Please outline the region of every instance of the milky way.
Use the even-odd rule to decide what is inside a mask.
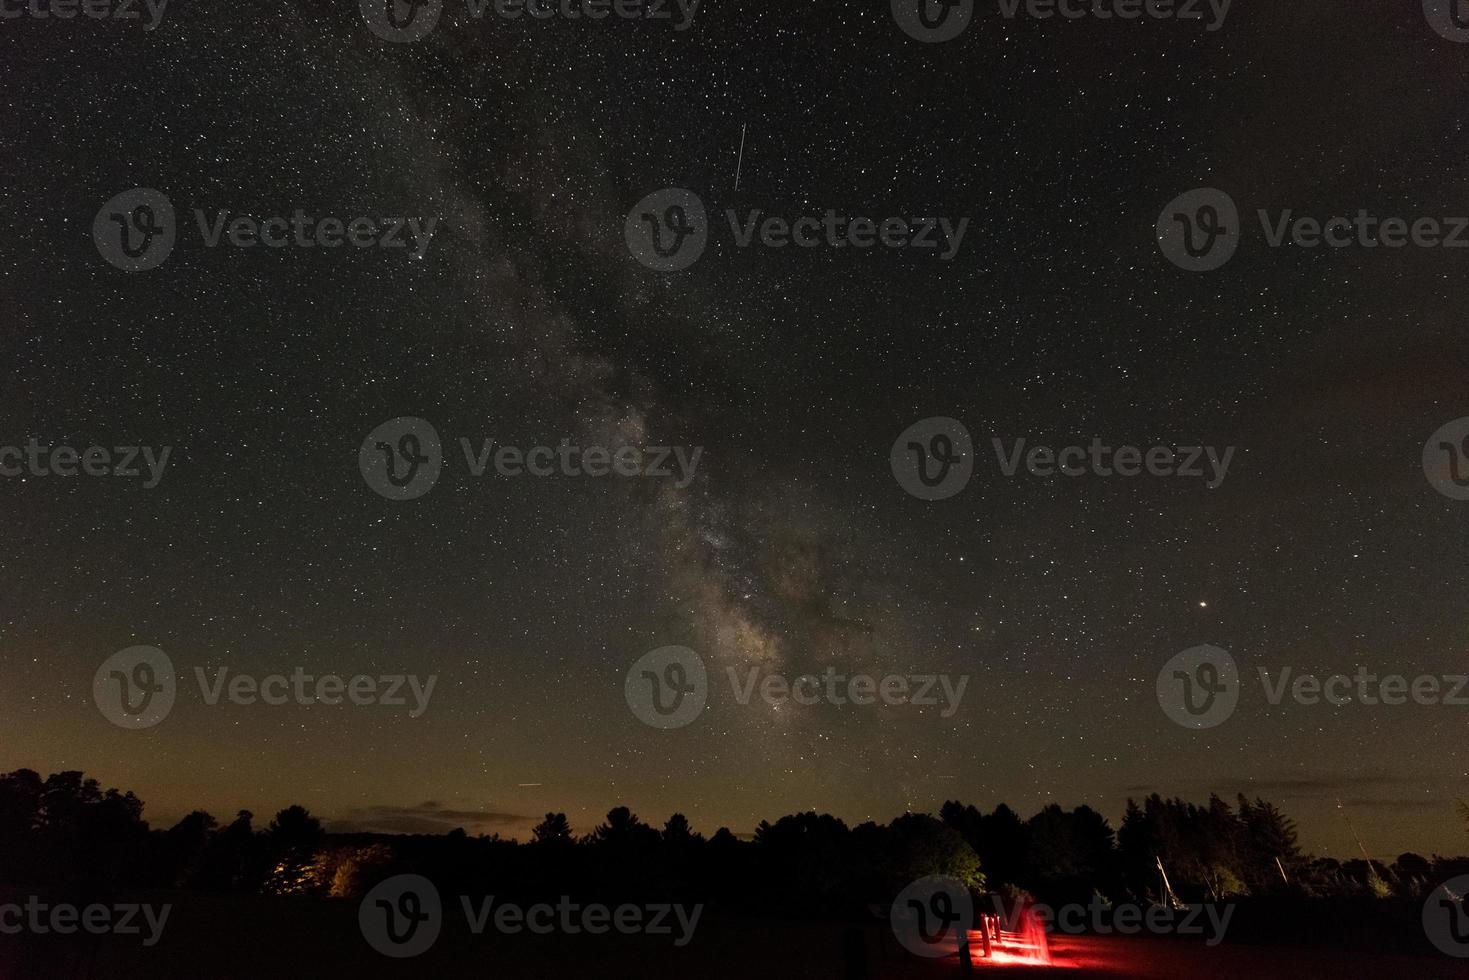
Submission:
[[[1462,664],[1462,510],[1425,482],[1419,458],[1429,434],[1465,413],[1459,252],[1270,247],[1255,213],[1453,215],[1467,198],[1457,117],[1465,47],[1443,39],[1413,10],[1233,6],[1217,31],[1186,22],[1009,20],[982,4],[963,37],[927,45],[900,31],[885,4],[835,10],[708,1],[684,31],[656,21],[477,21],[452,2],[429,35],[401,45],[374,36],[353,4],[171,5],[156,28],[89,20],[1,23],[6,285],[0,292],[0,443],[173,447],[159,485],[55,477],[0,480],[0,501],[15,530],[0,579],[0,762],[50,772],[73,767],[141,795],[155,824],[202,806],[219,816],[299,802],[342,826],[492,829],[521,835],[546,810],[565,810],[580,831],[621,802],[651,821],[679,809],[706,832],[812,807],[859,822],[961,799],[984,807],[1087,803],[1116,820],[1128,795],[1260,792],[1298,818],[1307,847],[1346,850],[1336,797],[1382,853],[1455,847],[1460,716],[1447,708],[1317,710],[1245,699],[1229,724],[1198,733],[1171,724],[1154,698],[1158,671],[1178,652],[1207,643],[1229,650],[1244,669],[1452,671]],[[433,706],[415,720],[388,711],[203,704],[191,678],[224,665],[234,671],[438,674]],[[207,246],[192,215],[290,216],[436,216],[433,243],[416,259],[390,249]],[[1001,444],[1234,447],[1226,480],[1005,476]],[[699,448],[691,479],[472,476],[459,445]],[[734,693],[753,668],[759,677],[835,673],[968,678],[959,706],[740,703]],[[91,701],[97,665],[135,643],[165,650],[182,678],[173,713],[146,733],[111,726]],[[644,653],[673,644],[696,650],[709,671],[709,705],[695,723],[670,732],[642,725],[624,699],[625,672]],[[1154,232],[1165,204],[1200,186],[1227,189],[1243,225],[1236,254],[1221,270],[1187,273],[1162,255]],[[444,475],[420,500],[388,501],[364,484],[358,449],[374,427],[403,416],[430,420],[444,443]],[[160,191],[178,214],[178,243],[160,268],[132,274],[105,262],[92,238],[99,207],[132,187]],[[929,502],[903,491],[888,463],[898,433],[937,416],[961,420],[974,439],[973,478],[959,495]],[[624,232],[634,204],[668,187],[693,193],[709,215],[706,251],[688,269],[657,273],[631,255]],[[817,244],[774,246],[740,230],[828,215],[948,229],[954,250]]]

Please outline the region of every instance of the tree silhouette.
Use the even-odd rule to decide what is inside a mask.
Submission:
[[[266,834],[274,863],[266,883],[267,890],[276,894],[309,894],[329,890],[331,883],[330,872],[316,861],[315,849],[322,836],[321,823],[300,805],[293,805],[278,812],[267,828]]]
[[[657,839],[657,832],[650,826],[642,821],[625,806],[618,806],[609,811],[606,817],[606,822],[593,830],[592,839],[595,843],[617,847],[633,847],[646,845]]]
[[[954,799],[942,805],[940,819],[918,812],[851,827],[833,815],[808,811],[761,822],[749,841],[722,827],[707,841],[682,813],[672,813],[657,830],[624,806],[613,807],[591,833],[578,840],[565,813],[551,812],[533,828],[528,844],[456,831],[432,835],[329,834],[303,806],[286,806],[260,831],[246,809],[223,827],[204,810],[192,811],[166,830],[149,830],[137,798],[70,771],[43,778],[28,769],[0,775],[0,851],[6,882],[40,893],[102,896],[123,889],[176,888],[272,895],[353,899],[393,873],[420,872],[449,890],[545,899],[565,894],[610,901],[702,902],[761,915],[866,917],[869,905],[888,903],[906,884],[931,874],[957,878],[974,890],[1020,888],[1049,903],[1087,901],[1097,891],[1117,902],[1159,900],[1157,861],[1163,860],[1173,887],[1185,901],[1216,901],[1274,894],[1422,901],[1432,883],[1469,870],[1469,861],[1403,854],[1392,864],[1307,858],[1300,853],[1293,821],[1269,801],[1239,797],[1236,808],[1213,795],[1204,806],[1156,795],[1130,801],[1116,835],[1102,815],[1085,805],[1069,810],[1052,803],[1024,822],[1003,803],[988,814]]]
[[[980,888],[985,880],[979,857],[958,831],[929,815],[909,813],[896,818],[889,827],[892,837],[889,850],[893,856],[890,873],[894,880],[904,883],[931,875],[939,875],[952,878],[972,888]]]
[[[168,886],[180,887],[197,882],[203,873],[210,842],[217,829],[217,821],[205,811],[195,810],[184,817],[165,833],[166,866],[171,872]]]
[[[572,830],[565,813],[547,813],[544,819],[532,829],[532,840],[539,844],[570,844],[572,840]]]
[[[322,832],[319,820],[311,816],[306,809],[298,805],[293,805],[278,812],[267,828],[272,845],[281,848],[310,847],[318,842]]]
[[[700,835],[693,832],[686,817],[680,813],[674,813],[668,819],[662,832],[662,838],[665,843],[676,846],[686,845],[698,842],[703,842],[704,838]]]

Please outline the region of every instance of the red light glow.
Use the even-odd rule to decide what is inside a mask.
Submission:
[[[1040,920],[1027,908],[1021,907],[1014,918],[1007,922],[995,914],[984,914],[979,917],[978,928],[969,930],[968,937],[971,963],[975,965],[1016,965],[1051,966],[1052,962],[1046,931]],[[1017,928],[1004,928],[1008,925]]]

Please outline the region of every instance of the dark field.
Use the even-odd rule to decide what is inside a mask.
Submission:
[[[358,933],[356,902],[308,899],[280,900],[151,895],[147,902],[175,901],[165,934],[154,948],[143,948],[139,937],[33,937],[23,944],[0,938],[0,978],[38,980],[105,977],[111,980],[309,978],[314,980],[363,977],[528,978],[587,976],[631,980],[650,978],[923,978],[963,976],[956,955],[924,961],[900,948],[884,920],[853,924],[825,922],[804,923],[707,914],[687,947],[675,948],[672,937],[605,935],[596,936],[471,934],[452,914],[434,948],[415,958],[395,961],[371,950]],[[1051,966],[1010,961],[1001,965],[975,960],[975,975],[1029,976],[1182,978],[1469,977],[1469,963],[1437,954],[1400,922],[1390,923],[1393,933],[1380,935],[1338,918],[1346,938],[1340,940],[1331,929],[1304,929],[1299,944],[1226,942],[1212,948],[1195,939],[1146,936],[1050,936]]]

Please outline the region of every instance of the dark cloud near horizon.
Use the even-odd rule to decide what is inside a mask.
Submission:
[[[1129,797],[1141,798],[1155,793],[1166,798],[1178,797],[1197,802],[1211,794],[1219,796],[1232,806],[1240,793],[1250,800],[1262,799],[1279,805],[1288,812],[1303,801],[1322,801],[1332,806],[1357,807],[1384,810],[1441,810],[1446,819],[1453,815],[1458,798],[1446,789],[1453,783],[1447,776],[1435,784],[1427,796],[1424,780],[1386,774],[1342,774],[1336,776],[1197,779],[1170,781],[1167,791],[1154,784],[1136,784],[1124,788]]]
[[[325,822],[327,832],[338,833],[368,832],[372,833],[441,834],[460,828],[471,834],[530,824],[539,818],[513,813],[466,809],[455,809],[433,801],[427,801],[416,806],[375,805],[349,810],[339,817]]]

